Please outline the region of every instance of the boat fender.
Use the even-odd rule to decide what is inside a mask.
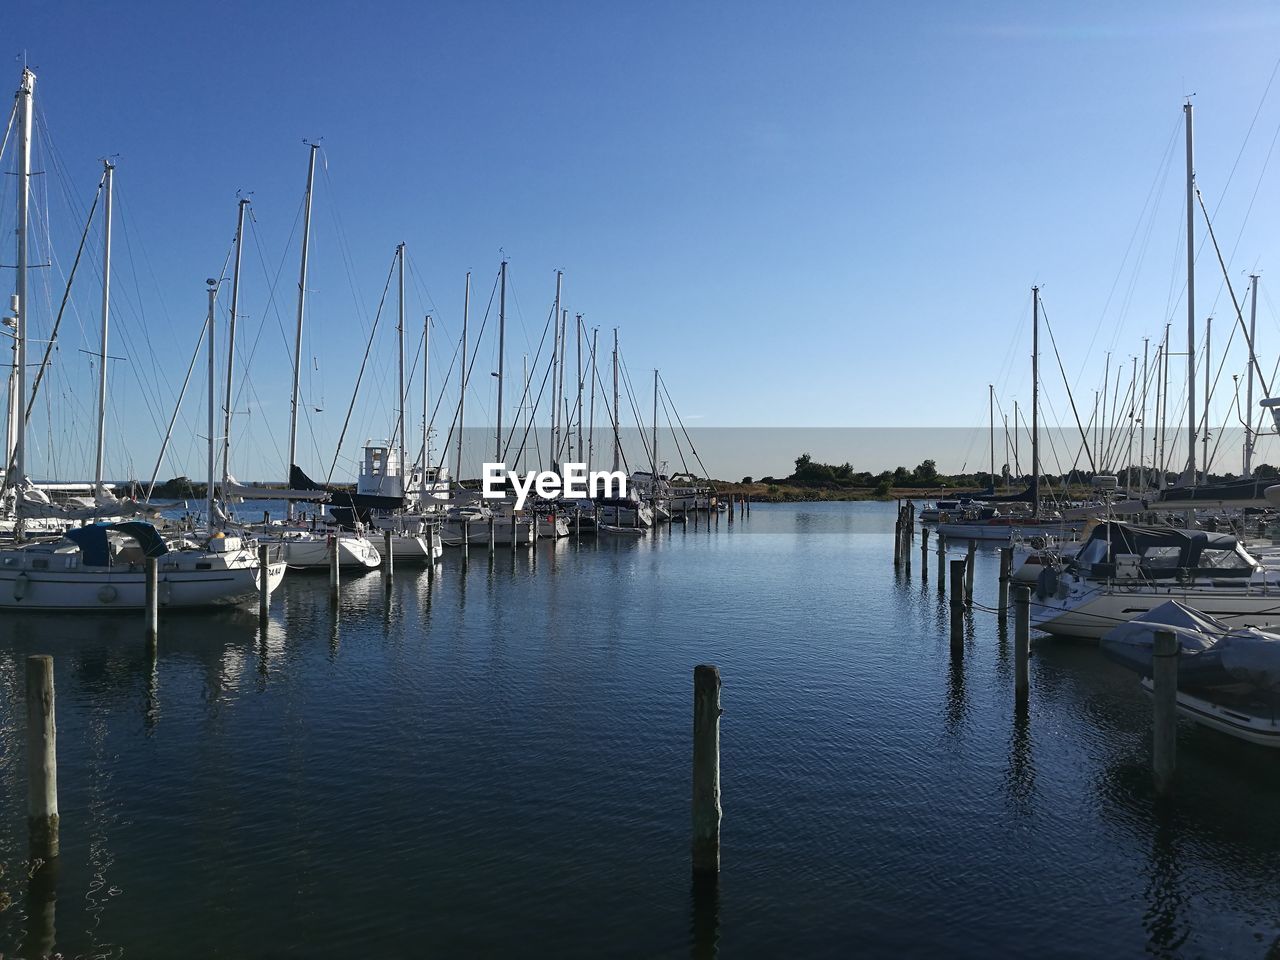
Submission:
[[[118,591],[113,585],[103,585],[98,592],[98,599],[104,603],[110,603],[115,601],[118,596]]]
[[[29,577],[24,573],[20,573],[14,581],[13,594],[15,601],[20,601],[25,597],[29,581]]]
[[[1036,594],[1038,598],[1042,600],[1054,595],[1056,593],[1058,585],[1058,579],[1057,572],[1051,568],[1046,567],[1042,569],[1037,579]]]

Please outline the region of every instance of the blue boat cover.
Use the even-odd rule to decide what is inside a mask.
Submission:
[[[153,525],[140,521],[124,521],[115,523],[90,525],[69,530],[64,536],[78,545],[81,551],[81,562],[86,566],[108,566],[110,557],[107,533],[114,529],[136,540],[147,558],[157,558],[166,554],[169,550]]]

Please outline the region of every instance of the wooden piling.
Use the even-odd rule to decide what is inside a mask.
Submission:
[[[950,588],[951,592],[950,603],[950,642],[953,649],[962,648],[964,629],[963,621],[964,603],[964,581],[966,562],[962,557],[950,561]]]
[[[719,727],[721,713],[720,702],[721,678],[715,665],[698,665],[694,670],[692,813],[692,869],[695,874],[718,874],[720,865],[719,843],[721,818]]]
[[[927,581],[928,575],[928,544],[929,532],[928,528],[922,528],[921,535],[921,565],[922,581]]]
[[[463,566],[465,566],[469,555],[469,528],[470,520],[465,518],[462,520],[462,540],[461,545]]]
[[[976,549],[976,540],[970,539],[968,542],[968,546],[965,563],[965,599],[967,604],[971,606],[973,601],[974,572]]]
[[[945,593],[946,587],[946,540],[945,536],[939,531],[937,541],[937,570],[938,592],[941,594]]]
[[[747,494],[745,498],[745,513],[749,518],[751,506],[751,499],[750,494]]]
[[[1009,587],[1012,575],[1013,546],[1000,548],[999,586],[998,591],[998,610],[1001,616],[1007,616],[1009,595]]]
[[[1176,764],[1176,742],[1178,667],[1181,647],[1173,631],[1155,631],[1152,670],[1153,702],[1153,770],[1156,789],[1159,794],[1168,794],[1172,790]]]
[[[734,515],[736,503],[736,498],[731,495],[729,499],[729,504],[727,514],[727,523],[731,525],[734,521]]]
[[[496,541],[496,518],[491,513],[488,523],[488,544],[490,554],[494,553]],[[514,525],[513,527],[513,536],[514,534]]]
[[[53,659],[49,656],[28,656],[26,667],[28,821],[31,857],[47,860],[59,856],[59,819],[57,793],[56,727],[54,691]]]
[[[329,576],[330,598],[332,603],[336,604],[339,600],[340,586],[340,545],[337,535],[328,537],[329,555]]]
[[[259,588],[260,592],[259,603],[259,618],[264,621],[269,617],[270,592],[269,577],[269,553],[270,549],[267,544],[259,544],[258,549],[259,573]]]
[[[158,612],[159,600],[158,577],[158,559],[154,557],[147,557],[145,563],[145,615],[146,619],[145,634],[146,643],[149,649],[154,649],[158,641]]]
[[[1024,584],[1015,584],[1013,589],[1015,612],[1014,663],[1014,678],[1015,702],[1020,705],[1025,705],[1029,699],[1030,614],[1030,588]]]
[[[895,520],[893,563],[896,570],[901,564],[902,538],[902,524],[901,515]]]
[[[384,559],[383,557],[384,568],[387,575],[386,582],[390,587],[391,577],[394,573],[394,562],[392,536],[392,531],[388,530],[384,530]]]

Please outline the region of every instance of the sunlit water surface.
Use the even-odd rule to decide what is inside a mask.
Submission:
[[[909,579],[892,568],[892,504],[754,505],[750,518],[664,530],[645,539],[542,543],[537,552],[448,554],[436,578],[402,565],[387,592],[381,571],[345,581],[336,618],[322,576],[291,573],[274,599],[265,635],[252,611],[163,616],[158,662],[147,661],[140,617],[8,617],[0,622],[0,773],[5,799],[0,826],[0,885],[14,901],[0,916],[0,951],[26,957],[52,945],[69,957],[675,956],[1032,955],[1039,957],[1266,955],[1280,934],[1280,759],[1202,729],[1180,730],[1179,793],[1168,808],[1156,804],[1149,781],[1150,708],[1134,676],[1106,662],[1094,648],[1045,641],[1034,648],[1030,713],[1013,709],[1011,636],[981,609],[972,616],[963,657],[951,657],[932,547],[923,583],[917,542]],[[55,655],[62,842],[54,899],[27,882],[22,661],[31,652]],[[718,891],[691,887],[688,857],[692,667],[706,661],[722,669],[723,869]],[[975,574],[978,605],[995,606],[997,553],[980,547]]]

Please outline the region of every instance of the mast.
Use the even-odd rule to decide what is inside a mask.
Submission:
[[[495,462],[501,462],[502,458],[503,385],[505,344],[505,308],[507,263],[505,256],[501,262],[500,274],[501,278],[499,324],[499,347],[497,379],[497,421],[495,439]]]
[[[989,384],[989,427],[991,488],[994,493],[996,487],[995,466],[994,401],[994,388],[993,384]]]
[[[224,414],[223,441],[222,456],[224,477],[229,476],[229,459],[233,398],[233,380],[234,356],[241,269],[243,232],[246,208],[250,201],[246,198],[240,198],[238,202],[237,223],[229,324],[227,369]]]
[[[528,369],[528,354],[524,353],[522,357],[522,379],[523,389],[522,400],[518,408],[518,421],[523,427],[522,436],[534,414],[530,399],[530,379]],[[525,445],[523,441],[517,453],[517,470],[523,469],[522,464],[525,458]]]
[[[583,437],[582,414],[583,386],[582,353],[583,340],[582,333],[582,313],[576,313],[576,351],[577,373],[577,402],[575,407],[577,422],[577,454],[580,459],[583,455]]]
[[[1033,517],[1038,517],[1040,508],[1040,474],[1038,420],[1038,334],[1039,327],[1038,316],[1038,286],[1033,286],[1033,338],[1032,371],[1032,464]]]
[[[103,271],[101,317],[101,332],[99,366],[97,444],[95,467],[94,492],[98,493],[102,490],[104,466],[107,380],[107,359],[110,294],[111,242],[113,186],[114,165],[108,160],[104,160],[104,191],[105,195],[104,212]]]
[[[303,327],[304,321],[310,228],[316,156],[320,144],[309,144],[310,149],[305,197],[297,312],[288,452],[289,463],[287,469],[291,472],[296,462],[299,391]],[[294,500],[287,500],[287,518],[292,520],[294,512]]]
[[[429,427],[428,423],[429,409],[429,335],[431,323],[431,315],[424,315],[423,377],[422,445],[423,453],[423,465],[421,473],[421,485],[419,511],[425,510],[428,489],[427,472],[430,464],[429,447]]]
[[[471,273],[467,271],[466,276],[464,299],[464,311],[462,332],[461,365],[461,381],[458,411],[458,432],[455,467],[455,482],[461,485],[465,396],[468,376],[467,361],[467,337],[469,314],[469,302]]]
[[[1136,354],[1132,359],[1129,424],[1127,443],[1126,488],[1131,494],[1133,478],[1132,469],[1134,428],[1136,416],[1134,411],[1137,400],[1137,359]]]
[[[1184,106],[1186,141],[1186,179],[1187,313],[1188,335],[1187,375],[1188,393],[1187,417],[1188,445],[1187,479],[1190,486],[1197,486],[1197,471],[1195,445],[1196,439],[1195,345],[1194,226],[1194,165],[1193,142],[1193,105],[1188,101]]]
[[[553,341],[551,383],[552,390],[551,401],[550,468],[555,470],[558,452],[559,426],[559,411],[560,405],[556,372],[562,348],[560,329],[562,285],[563,271],[557,269],[553,322]]]
[[[1245,436],[1243,456],[1243,476],[1252,477],[1252,457],[1254,442],[1254,436],[1252,426],[1254,386],[1254,367],[1256,363],[1255,350],[1257,289],[1258,275],[1254,274],[1249,276],[1251,281],[1251,312],[1248,349],[1250,360],[1247,373]]]
[[[17,236],[16,291],[17,300],[16,351],[16,389],[18,400],[16,415],[16,431],[12,461],[13,477],[6,476],[6,484],[18,489],[25,475],[26,394],[26,369],[28,302],[27,291],[28,255],[29,203],[31,168],[31,134],[35,75],[24,67],[20,87],[16,94],[19,132],[18,170],[19,184]]]
[[[1102,411],[1099,423],[1099,444],[1100,456],[1109,462],[1109,457],[1111,438],[1107,436],[1106,430],[1107,424],[1107,406],[1109,383],[1109,372],[1111,353],[1107,351],[1104,369],[1104,376],[1102,396]],[[1100,461],[1099,466],[1105,469],[1105,465]]]
[[[206,514],[208,529],[212,533],[214,526],[214,501],[215,443],[214,433],[216,397],[215,314],[215,303],[218,281],[212,278],[207,281],[208,288],[207,341],[208,357],[208,398],[207,421],[208,432],[207,455],[207,467]]]
[[[613,471],[617,472],[620,468],[620,462],[621,456],[619,427],[620,429],[620,417],[618,407],[620,401],[619,392],[618,369],[618,328],[614,327],[613,369],[613,427],[614,439],[613,462]]]
[[[594,447],[594,409],[596,386],[596,352],[598,333],[598,328],[593,328],[590,357],[591,377],[587,456],[587,470],[590,471],[592,467]]]
[[[658,499],[658,480],[659,476],[658,459],[658,404],[659,372],[655,367],[654,374],[654,392],[651,453],[652,461],[651,489],[653,502],[656,508]]]
[[[1206,483],[1208,482],[1209,458],[1208,446],[1209,440],[1209,425],[1208,418],[1209,414],[1210,384],[1211,350],[1211,335],[1212,317],[1207,317],[1206,322],[1206,351],[1203,359],[1204,373],[1204,402],[1205,410],[1202,443],[1203,454],[1201,460],[1202,469],[1204,470]]]
[[[404,360],[404,255],[405,245],[403,241],[397,245],[398,276],[398,376],[399,386],[397,403],[398,413],[398,434],[399,482],[402,498],[405,493],[405,432],[407,399],[405,389]]]
[[[1013,449],[1015,473],[1021,478],[1019,431],[1020,418],[1018,401],[1015,398],[1014,403]]]
[[[1139,441],[1138,445],[1139,457],[1139,485],[1140,491],[1145,491],[1146,483],[1145,462],[1145,431],[1147,415],[1149,376],[1148,371],[1149,349],[1149,336],[1144,341],[1143,370],[1143,383],[1141,405],[1141,412],[1138,425],[1139,429]]]
[[[553,459],[553,469],[559,469],[560,461],[563,451],[565,435],[568,431],[567,425],[568,415],[564,391],[565,355],[567,351],[567,319],[568,311],[566,307],[562,312],[560,324],[560,353],[557,394],[559,398],[559,404],[562,409],[558,433],[558,437]]]
[[[1167,458],[1167,428],[1168,394],[1169,354],[1171,331],[1171,323],[1167,323],[1163,348],[1162,403],[1159,421],[1159,429],[1160,471],[1158,479],[1158,489],[1162,491],[1166,488]]]

